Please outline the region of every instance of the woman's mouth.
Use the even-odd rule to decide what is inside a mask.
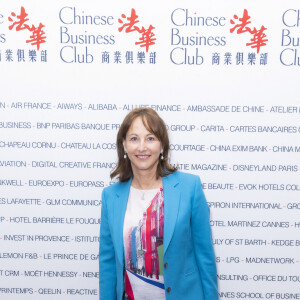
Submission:
[[[142,159],[146,159],[151,156],[149,155],[136,155],[137,158]]]

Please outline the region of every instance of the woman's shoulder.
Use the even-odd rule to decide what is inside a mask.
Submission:
[[[103,192],[108,193],[113,193],[118,191],[123,186],[128,184],[128,181],[124,182],[117,181],[113,183],[103,189]]]
[[[120,184],[118,180],[117,182],[115,182],[106,187],[104,187],[103,192],[108,193],[110,193],[118,190]]]

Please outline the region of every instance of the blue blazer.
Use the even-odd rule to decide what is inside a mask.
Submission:
[[[202,190],[199,177],[194,175],[180,172],[176,172],[163,178],[164,202],[164,230],[163,253],[164,277],[165,294],[167,300],[218,300],[216,263],[211,234],[209,209]],[[100,269],[100,300],[122,300],[124,286],[123,269],[124,271],[123,226],[131,180],[122,183],[118,182],[104,189],[102,194],[99,265]]]

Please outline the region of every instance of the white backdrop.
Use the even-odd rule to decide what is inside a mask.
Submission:
[[[300,55],[299,42],[300,7],[298,1],[226,1],[216,0],[208,2],[183,1],[113,1],[104,3],[97,1],[8,1],[2,1],[0,7],[0,232],[0,300],[71,299],[82,296],[86,299],[98,299],[98,254],[102,188],[110,184],[109,174],[116,161],[115,140],[118,127],[126,113],[134,107],[149,106],[157,110],[169,126],[172,163],[178,164],[181,170],[200,175],[208,202],[211,207],[211,222],[217,260],[220,294],[220,299],[300,299],[299,236],[300,183],[299,178],[300,125],[299,76]],[[155,39],[148,49],[136,44],[151,24]],[[133,8],[138,16],[130,30],[117,30],[123,25],[117,20],[128,22],[122,15],[129,17]],[[261,31],[267,40],[259,49],[246,46]],[[41,45],[36,45],[34,31],[44,24]],[[245,26],[229,30],[242,22],[245,9],[248,13]],[[22,16],[22,6],[27,16]]]

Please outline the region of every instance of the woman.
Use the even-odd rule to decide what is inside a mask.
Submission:
[[[118,164],[111,177],[118,177],[119,181],[103,190],[102,199],[100,241],[100,300],[140,299],[194,300],[217,300],[218,296],[215,257],[212,242],[209,218],[209,211],[198,176],[179,172],[168,164],[169,140],[165,124],[155,111],[149,108],[142,108],[131,111],[125,118],[119,130],[117,137]]]

